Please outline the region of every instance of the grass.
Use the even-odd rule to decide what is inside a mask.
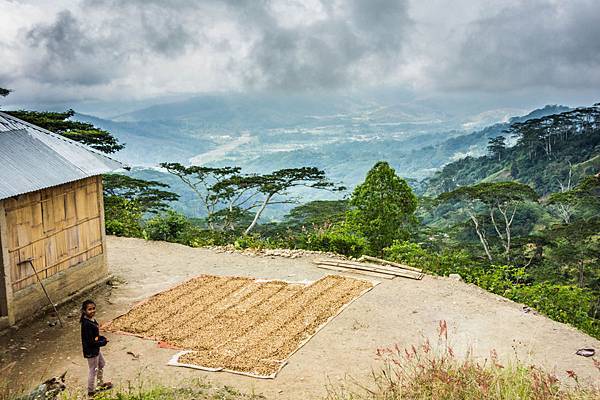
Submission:
[[[412,346],[409,350],[396,347],[378,349],[377,354],[384,362],[384,366],[381,370],[373,372],[370,386],[351,381],[344,386],[329,386],[327,400],[398,400],[402,399],[419,400],[477,400],[481,399],[502,400],[595,400],[600,399],[600,387],[586,387],[580,384],[575,371],[567,371],[571,380],[570,385],[564,385],[553,375],[533,366],[527,366],[517,361],[505,364],[501,364],[496,353],[492,352],[489,358],[482,362],[478,362],[471,356],[461,359],[457,358],[447,340],[447,327],[445,321],[440,321],[440,350],[434,350],[428,341],[418,347]],[[597,368],[600,374],[600,361],[592,360]]]
[[[471,355],[459,358],[449,344],[446,321],[439,321],[439,342],[434,348],[427,339],[422,345],[405,348],[397,346],[376,349],[378,358],[383,361],[383,368],[372,372],[370,382],[366,384],[350,380],[342,385],[328,385],[326,400],[481,400],[600,400],[600,386],[583,385],[574,371],[567,371],[569,382],[560,382],[557,377],[537,367],[526,365],[516,360],[503,364],[494,350],[486,360],[478,361]],[[184,382],[174,386],[145,382],[139,377],[134,381],[106,392],[96,395],[95,400],[260,400],[266,397],[252,393],[243,393],[229,386],[215,386],[202,379]],[[82,400],[87,398],[81,388],[73,388],[60,394],[59,400]],[[15,400],[15,394],[0,390],[0,400]],[[600,361],[593,357],[590,361],[597,369],[600,378]]]
[[[174,386],[167,386],[159,383],[149,382],[144,382],[140,377],[134,382],[130,382],[126,385],[118,386],[111,390],[99,393],[94,396],[94,400],[258,400],[265,399],[264,396],[251,393],[244,393],[230,386],[216,386],[202,379],[197,379]],[[80,386],[79,388],[69,388],[58,395],[57,400],[89,400],[87,395]],[[9,391],[6,386],[4,390],[0,390],[0,400],[13,400],[20,399],[16,393]]]

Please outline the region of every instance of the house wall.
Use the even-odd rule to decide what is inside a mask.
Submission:
[[[105,243],[102,196],[102,182],[100,176],[89,178],[6,199],[0,202],[0,229],[4,225],[1,242],[4,256],[5,286],[8,298],[7,305],[10,324],[33,315],[48,304],[35,273],[28,260],[32,262],[40,278],[44,283],[52,300],[56,303],[85,287],[100,280],[108,275],[105,252]]]

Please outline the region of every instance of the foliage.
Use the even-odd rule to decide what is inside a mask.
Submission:
[[[506,150],[506,141],[504,136],[497,136],[489,139],[487,149],[490,155],[494,158],[497,158],[500,162]]]
[[[574,381],[574,386],[562,385],[556,377],[536,367],[523,364],[517,359],[501,364],[497,352],[492,350],[488,359],[482,363],[470,354],[463,358],[456,355],[448,340],[446,321],[440,321],[438,345],[433,345],[427,340],[419,345],[403,348],[398,345],[377,349],[377,356],[384,364],[380,370],[372,372],[372,383],[368,385],[353,383],[328,387],[328,400],[352,399],[393,400],[399,399],[424,400],[434,399],[439,400],[477,400],[481,399],[504,400],[588,400],[597,399],[600,394],[600,387],[581,387],[574,372],[570,375]]]
[[[142,208],[136,200],[130,200],[118,196],[110,195],[104,197],[105,221],[105,225],[106,233],[111,235],[131,237],[143,237],[142,222]]]
[[[172,242],[185,243],[187,238],[191,238],[192,234],[194,230],[194,226],[189,219],[183,215],[172,210],[169,210],[148,220],[145,225],[145,232],[148,239],[153,240],[160,240]]]
[[[521,204],[527,201],[537,201],[538,195],[530,186],[516,182],[485,182],[470,186],[461,187],[452,191],[443,193],[438,198],[439,202],[461,202],[465,204],[465,212],[472,222],[477,235],[490,262],[493,260],[489,241],[481,220],[481,216],[477,215],[478,209],[484,208],[494,229],[494,231],[503,247],[506,260],[510,262],[512,238],[512,225],[517,210]],[[497,221],[498,212],[502,217]]]
[[[265,209],[269,205],[295,202],[288,198],[290,189],[301,186],[315,189],[338,190],[343,190],[343,187],[338,187],[326,178],[325,172],[314,167],[288,168],[275,171],[264,175],[252,174],[242,174],[240,167],[226,167],[218,168],[199,166],[184,166],[178,163],[161,163],[160,165],[173,175],[177,176],[191,189],[195,192],[206,212],[209,229],[224,229],[235,230],[239,224],[252,209],[254,216],[243,233],[248,235],[255,227]],[[215,222],[220,222],[220,226]]]
[[[364,182],[356,187],[350,199],[350,209],[347,215],[347,222],[355,231],[367,239],[370,253],[380,254],[383,249],[391,244],[395,239],[408,237],[408,228],[413,219],[417,204],[417,199],[404,179],[397,176],[394,170],[385,162],[378,162],[368,173]]]
[[[571,324],[597,338],[600,338],[600,321],[589,317],[590,306],[594,300],[594,297],[590,291],[573,286],[553,284],[539,283],[531,285],[520,285],[513,288],[503,294],[512,300],[528,305],[543,313],[552,319],[557,321]]]
[[[505,149],[502,159],[486,157],[467,157],[448,164],[428,180],[427,195],[438,195],[443,192],[450,191],[462,186],[472,185],[486,179],[494,179],[499,176],[503,180],[512,179],[531,186],[535,190],[543,195],[558,191],[561,187],[561,183],[571,175],[575,184],[587,175],[597,173],[600,162],[598,155],[600,148],[600,103],[592,106],[580,108],[571,111],[530,119],[524,122],[513,123],[505,134],[517,139],[517,145]]]
[[[80,142],[105,153],[114,153],[125,147],[109,132],[95,127],[91,124],[72,120],[70,118],[76,114],[72,109],[65,112],[44,112],[19,110],[17,111],[5,111],[10,115],[78,142]]]
[[[305,249],[318,251],[331,252],[353,257],[358,257],[366,252],[367,245],[367,241],[362,237],[348,231],[342,224],[329,229],[320,229],[307,232],[301,235],[297,239],[297,247]]]
[[[139,206],[143,213],[157,213],[161,211],[166,211],[169,207],[168,203],[176,200],[180,197],[174,193],[163,189],[170,186],[160,182],[137,179],[121,174],[103,174],[104,196],[115,196],[123,198],[130,201],[135,201]]]
[[[7,89],[0,87],[0,97],[5,97],[9,95],[11,91],[10,89]]]
[[[136,379],[121,386],[117,386],[111,390],[97,393],[93,398],[97,400],[218,400],[255,400],[264,399],[264,396],[251,393],[244,393],[230,386],[216,386],[205,380],[201,379],[183,380],[177,386],[173,385],[168,386],[150,381],[144,381],[140,379]],[[82,398],[80,389],[69,388],[57,397],[61,400],[78,400]],[[0,400],[15,400],[21,397],[16,397],[17,391],[12,388],[3,392],[2,389],[2,383],[0,380]]]
[[[300,205],[292,209],[284,218],[283,225],[298,228],[303,227],[318,226],[318,227],[341,222],[344,220],[348,205],[347,200],[316,200]]]

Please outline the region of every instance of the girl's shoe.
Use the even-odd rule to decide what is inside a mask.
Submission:
[[[101,391],[108,390],[113,388],[113,386],[111,382],[103,382],[97,386],[97,391]]]

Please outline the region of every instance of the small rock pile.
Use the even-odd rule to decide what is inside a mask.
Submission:
[[[342,255],[330,252],[296,249],[267,249],[251,248],[241,249],[237,248],[233,245],[228,245],[224,246],[209,246],[204,248],[215,251],[217,253],[223,253],[232,254],[236,253],[254,257],[280,257],[294,259],[307,256],[323,256],[341,259],[346,259],[346,257]]]

